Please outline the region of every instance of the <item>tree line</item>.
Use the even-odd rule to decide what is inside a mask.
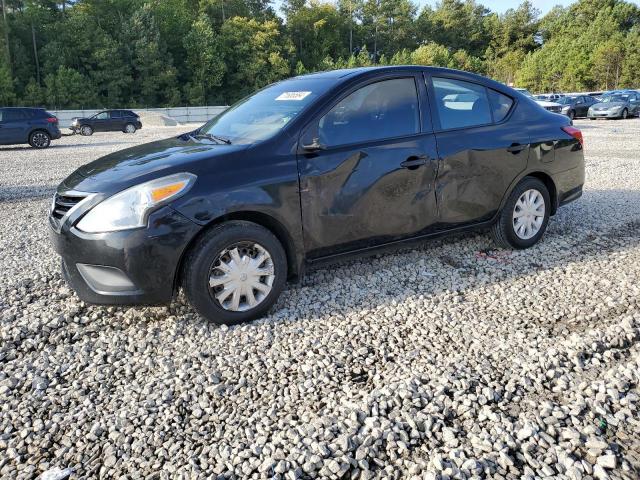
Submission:
[[[528,0],[500,15],[473,0],[441,0],[435,7],[427,6],[421,9],[410,0],[286,0],[278,13],[270,0],[0,0],[2,11],[0,43],[0,105],[46,106],[50,108],[99,108],[229,104],[267,84],[292,75],[321,70],[381,64],[414,64],[443,66],[471,71],[536,91],[578,91],[640,86],[640,7],[623,0],[580,0],[567,7],[556,7],[542,17]]]

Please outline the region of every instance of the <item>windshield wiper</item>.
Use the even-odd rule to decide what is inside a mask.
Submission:
[[[204,139],[202,138],[213,140],[217,142],[218,143],[223,143],[229,145],[232,143],[231,140],[225,137],[215,135],[207,133],[197,133],[190,135],[192,138],[197,139]]]

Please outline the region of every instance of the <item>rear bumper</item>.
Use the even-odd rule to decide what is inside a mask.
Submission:
[[[169,207],[164,207],[150,215],[148,227],[133,230],[98,234],[88,234],[66,225],[59,233],[50,227],[50,235],[56,251],[62,258],[62,271],[64,278],[83,301],[96,304],[135,305],[153,305],[169,303],[173,297],[177,270],[186,247],[202,227],[192,222]]]

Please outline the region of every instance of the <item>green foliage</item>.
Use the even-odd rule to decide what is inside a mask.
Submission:
[[[392,64],[435,65],[472,71],[536,91],[602,89],[640,86],[640,7],[627,0],[578,0],[567,7],[555,7],[542,18],[530,0],[498,16],[476,0],[441,0],[418,11],[417,0],[285,0],[282,4],[283,19],[275,14],[273,0],[68,0],[64,11],[55,0],[7,0],[7,23],[0,22],[0,103],[54,107],[140,107],[231,103],[262,86],[292,75],[321,70]]]
[[[7,64],[4,59],[0,59],[0,105],[13,105],[16,99],[14,91],[13,82],[12,77]]]

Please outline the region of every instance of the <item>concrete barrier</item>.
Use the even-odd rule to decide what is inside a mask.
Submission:
[[[157,114],[168,117],[179,123],[204,123],[218,115],[225,110],[228,106],[204,106],[200,107],[182,107],[160,108],[145,109],[125,108],[131,110],[141,115],[144,113],[150,113]],[[69,127],[74,117],[89,117],[105,110],[103,109],[85,109],[83,110],[48,110],[52,113],[59,119],[60,126],[64,128]]]

